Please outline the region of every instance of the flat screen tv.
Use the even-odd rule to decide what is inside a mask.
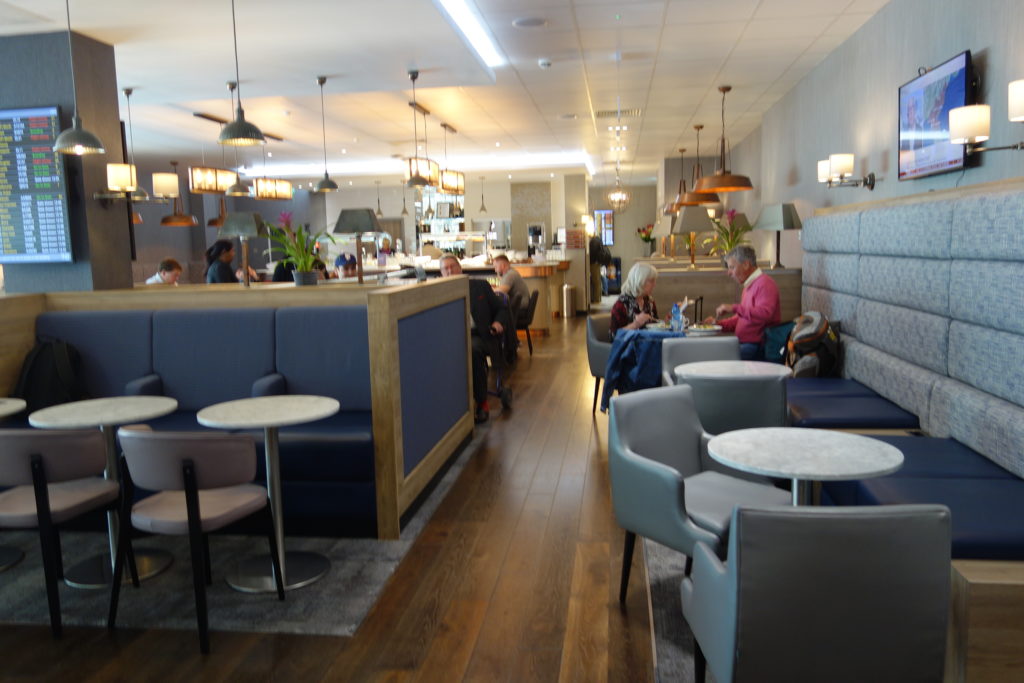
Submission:
[[[949,143],[949,110],[974,103],[973,78],[970,51],[965,51],[901,86],[899,90],[899,137],[898,180],[912,179],[962,169],[966,160],[965,146]]]

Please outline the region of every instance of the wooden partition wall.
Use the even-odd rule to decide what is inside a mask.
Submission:
[[[457,448],[473,432],[472,409],[466,411],[409,474],[403,469],[401,389],[398,355],[398,321],[460,299],[468,311],[468,289],[465,276],[400,286],[324,284],[314,287],[297,287],[291,284],[267,284],[244,288],[237,285],[188,285],[176,287],[154,286],[123,290],[64,292],[0,296],[0,396],[13,392],[25,356],[35,344],[35,320],[39,314],[50,311],[228,308],[361,305],[367,307],[370,356],[370,376],[374,434],[378,537],[398,539],[402,514]],[[472,406],[468,324],[463,328],[466,340],[467,406]],[[454,387],[438,387],[445,391],[457,391]]]

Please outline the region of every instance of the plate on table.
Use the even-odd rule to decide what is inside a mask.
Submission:
[[[720,333],[722,329],[720,325],[710,325],[703,324],[699,325],[691,325],[686,330],[686,334],[689,336],[711,336]]]
[[[672,329],[669,324],[660,320],[659,322],[653,322],[645,324],[645,329],[652,330],[659,330],[664,331]]]

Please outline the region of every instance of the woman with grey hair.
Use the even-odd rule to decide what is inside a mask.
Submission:
[[[646,262],[637,262],[631,268],[622,286],[622,293],[611,309],[611,317],[610,330],[613,336],[618,329],[641,329],[647,324],[658,320],[657,308],[652,295],[658,275],[656,268]]]

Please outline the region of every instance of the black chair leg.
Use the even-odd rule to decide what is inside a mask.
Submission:
[[[212,577],[211,562],[209,546],[209,534],[203,533],[202,538],[204,565],[205,581],[207,586],[212,586]]]
[[[115,628],[117,612],[125,562],[127,557],[134,586],[138,588],[138,577],[135,565],[134,554],[130,539],[130,514],[126,515],[123,511],[119,516],[119,532],[111,588],[111,595],[108,615],[107,628],[111,630]],[[125,520],[129,520],[129,524],[125,524]]]
[[[592,409],[592,413],[596,412],[596,408],[600,391],[601,377],[595,377],[595,385],[593,401]]]
[[[533,353],[532,340],[530,333],[529,326],[526,329],[526,335],[528,343],[529,354],[532,356]]]
[[[619,600],[620,604],[625,604],[633,554],[636,540],[636,534],[630,531],[626,531],[624,545],[620,589]]]
[[[706,679],[706,660],[698,642],[694,638],[694,665],[695,679],[696,683],[705,683]]]
[[[59,586],[58,588],[60,560],[57,556],[58,551],[54,539],[55,531],[47,519],[47,525],[40,524],[40,533],[41,551],[44,568],[44,574],[51,625],[52,634],[54,638],[60,638],[62,634],[62,626],[60,608]]]
[[[269,503],[265,508],[265,515],[268,532],[268,538],[276,585],[279,600],[284,600],[285,598],[281,569],[278,556],[278,544],[274,528],[274,521],[272,512]]]
[[[210,649],[209,644],[208,621],[206,594],[206,568],[205,547],[201,525],[198,490],[194,465],[191,460],[184,460],[183,465],[183,475],[185,486],[185,494],[188,517],[189,540],[196,608],[196,613],[200,644],[200,649],[203,654],[208,654]]]
[[[692,566],[692,556],[687,556],[686,559],[684,569],[684,576],[688,576],[691,574]]]

